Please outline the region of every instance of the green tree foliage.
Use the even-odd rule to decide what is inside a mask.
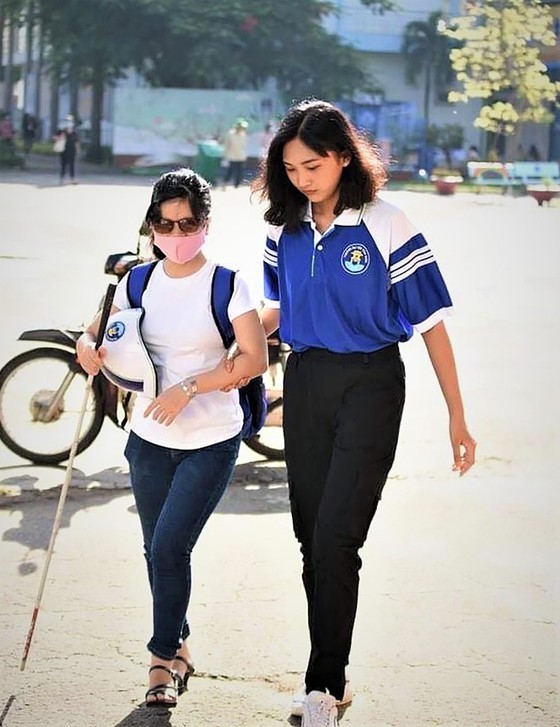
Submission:
[[[92,85],[92,117],[91,122],[92,136],[88,154],[94,160],[101,160],[100,127],[105,89],[123,75],[125,69],[140,65],[145,57],[144,44],[151,39],[152,29],[148,21],[149,13],[139,12],[143,9],[138,0],[38,0],[41,25],[48,50],[48,63],[54,83],[67,82],[70,86],[71,103],[73,114],[77,112],[77,94],[80,84]]]
[[[268,78],[275,77],[280,90],[288,99],[312,94],[333,99],[351,96],[354,90],[368,86],[358,52],[324,30],[323,19],[335,9],[332,3],[321,0],[285,0],[278,2],[255,0],[215,0],[206,4],[193,0],[144,0],[163,21],[172,18],[165,33],[157,34],[146,48],[147,58],[142,71],[153,85],[172,87],[231,88],[257,88]]]
[[[423,76],[423,116],[427,127],[430,121],[430,101],[434,88],[447,90],[454,77],[449,57],[452,46],[452,42],[441,32],[444,26],[442,13],[438,11],[430,14],[426,21],[412,21],[405,26],[401,50],[405,60],[405,76],[407,81],[412,84],[416,84],[419,76]]]
[[[46,41],[50,47],[50,65],[61,69],[65,81],[70,74],[76,74],[81,82],[90,83],[96,72],[100,72],[107,83],[111,83],[121,76],[125,68],[140,64],[144,56],[143,44],[151,35],[146,15],[139,13],[139,0],[39,0]]]
[[[370,8],[376,13],[382,14],[387,11],[392,10],[398,9],[398,3],[391,0],[361,0],[361,3],[365,6]]]
[[[449,94],[450,102],[467,102],[472,99],[482,99],[484,103],[474,125],[490,132],[512,135],[523,122],[548,122],[552,120],[551,106],[556,102],[560,89],[560,83],[551,81],[540,57],[543,47],[556,44],[552,15],[547,4],[538,0],[470,0],[464,15],[453,20],[446,32],[447,36],[461,42],[463,46],[451,51],[451,61],[462,89]]]
[[[91,84],[93,91],[92,139],[91,156],[99,157],[99,131],[104,88],[116,81],[129,68],[137,68],[153,86],[185,88],[257,88],[270,77],[275,78],[280,91],[288,100],[313,95],[335,100],[351,96],[357,90],[370,90],[359,52],[325,30],[323,21],[331,13],[336,12],[336,5],[329,0],[214,0],[205,3],[198,0],[36,0],[45,42],[49,49],[48,64],[55,82],[70,83],[73,112],[77,107],[77,90],[80,84]],[[382,13],[395,7],[393,0],[361,0],[374,12]],[[18,5],[18,0],[0,0],[1,5]]]
[[[300,96],[312,93],[333,98],[348,96],[356,89],[367,90],[359,53],[325,30],[323,20],[338,9],[330,0],[215,0],[205,3],[198,0],[38,0],[53,51],[51,61],[63,74],[89,78],[94,66],[102,69],[107,82],[115,81],[126,67],[133,66],[142,71],[151,84],[172,87],[233,88],[257,87],[269,77],[277,78],[280,90],[290,96]],[[380,13],[395,7],[393,0],[362,0],[364,5]]]

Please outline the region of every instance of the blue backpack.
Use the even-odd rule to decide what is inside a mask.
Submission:
[[[228,308],[234,289],[235,272],[217,264],[213,275],[211,295],[211,307],[213,318],[225,349],[229,348],[236,338],[228,314]],[[239,389],[239,398],[244,417],[242,432],[242,438],[247,439],[257,434],[264,425],[267,412],[267,402],[265,385],[261,375],[251,379],[247,385]],[[142,295],[146,288],[157,261],[152,261],[147,263],[140,264],[131,269],[127,282],[127,294],[131,306],[137,308],[141,307]]]

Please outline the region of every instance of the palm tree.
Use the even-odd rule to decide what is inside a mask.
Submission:
[[[446,90],[454,77],[449,57],[450,51],[455,45],[441,31],[444,21],[442,11],[431,12],[426,21],[412,21],[405,26],[401,51],[404,55],[405,65],[405,79],[415,86],[419,75],[423,73],[424,79],[423,113],[426,129],[430,123],[430,104],[433,86],[439,89]]]

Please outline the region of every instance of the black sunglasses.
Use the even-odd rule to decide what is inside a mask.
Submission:
[[[155,232],[162,234],[171,234],[174,229],[175,225],[177,225],[181,233],[190,234],[195,232],[204,224],[205,220],[197,220],[193,218],[184,218],[177,220],[172,220],[164,218],[151,220],[151,224]]]

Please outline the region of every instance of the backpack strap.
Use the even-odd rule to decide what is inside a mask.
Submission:
[[[235,272],[217,264],[212,277],[211,300],[211,309],[213,318],[225,348],[229,348],[236,337],[228,314],[228,307],[232,297],[234,289]],[[127,282],[127,294],[131,308],[141,307],[142,295],[148,284],[150,277],[153,272],[158,260],[137,265],[131,269]]]
[[[132,308],[137,308],[141,307],[143,293],[147,286],[150,277],[153,272],[158,261],[157,260],[137,265],[131,269],[127,281],[127,294],[129,302]]]
[[[217,264],[213,274],[211,293],[211,310],[214,321],[222,339],[223,344],[226,349],[232,344],[235,339],[234,331],[228,313],[228,307],[232,297],[234,289],[235,272]]]

